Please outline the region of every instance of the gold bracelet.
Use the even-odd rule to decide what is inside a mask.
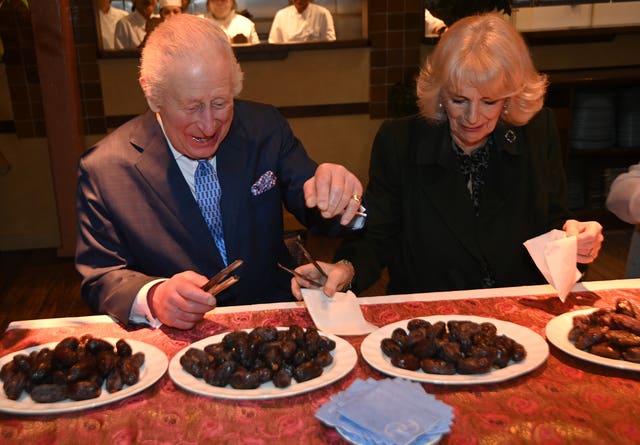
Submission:
[[[351,289],[353,280],[355,277],[355,268],[351,262],[345,259],[341,259],[335,264],[344,264],[348,266],[353,272],[353,274],[347,285],[343,287],[342,292],[347,291]]]

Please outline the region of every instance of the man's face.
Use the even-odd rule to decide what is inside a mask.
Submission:
[[[306,9],[310,2],[310,0],[293,0],[293,3],[298,13],[301,13]]]
[[[156,6],[157,0],[135,0],[135,10],[137,11],[147,19],[152,15],[154,11]]]
[[[167,76],[168,87],[163,104],[158,108],[167,136],[176,150],[192,159],[203,159],[212,157],[229,131],[233,117],[233,89],[229,57],[221,51],[214,58],[209,54],[204,57],[190,59],[189,63],[178,61]]]

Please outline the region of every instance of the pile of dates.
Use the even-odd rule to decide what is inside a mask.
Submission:
[[[180,363],[185,371],[213,386],[224,387],[228,385],[236,389],[254,389],[267,382],[272,381],[275,387],[284,388],[290,386],[293,378],[296,382],[304,382],[318,377],[323,373],[323,369],[333,362],[332,350],[336,347],[335,341],[319,334],[315,328],[304,329],[296,324],[281,330],[273,326],[262,326],[249,331],[234,331],[225,335],[219,343],[207,345],[204,349],[190,348],[180,358]]]
[[[587,315],[578,315],[573,317],[573,325],[568,335],[569,340],[579,349],[600,356],[612,359],[620,359],[640,364],[640,309],[631,302],[625,299],[618,299],[614,307],[599,309]]]
[[[57,402],[67,399],[78,401],[95,398],[101,394],[103,383],[108,393],[113,393],[138,382],[141,368],[145,360],[144,353],[138,352],[134,354],[130,345],[123,339],[118,340],[115,347],[108,341],[88,335],[80,337],[68,337],[59,342],[53,349],[45,347],[27,354],[17,354],[0,369],[0,376],[5,394],[10,399],[17,401],[25,390],[34,402],[47,403]]]
[[[422,369],[425,373],[445,375],[460,374],[483,374],[497,368],[504,368],[512,362],[521,362],[527,355],[523,346],[505,335],[498,335],[496,325],[488,322],[478,323],[471,321],[461,321],[451,320],[447,322],[441,321],[434,323],[421,319],[413,319],[408,322],[406,330],[400,327],[393,331],[390,338],[384,338],[381,342],[381,349],[395,367],[415,371]]]

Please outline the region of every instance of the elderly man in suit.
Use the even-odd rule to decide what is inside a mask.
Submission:
[[[347,229],[358,209],[363,185],[344,167],[333,164],[317,164],[311,160],[285,120],[274,107],[236,99],[242,87],[242,73],[224,32],[212,22],[185,13],[162,23],[150,37],[142,53],[140,79],[150,110],[108,135],[83,155],[79,163],[77,269],[82,276],[82,297],[93,310],[114,316],[124,323],[163,324],[183,329],[191,328],[214,306],[262,303],[291,299],[290,277],[276,266],[278,262],[294,266],[283,240],[283,205],[307,227],[334,231]],[[217,179],[221,228],[205,220],[198,194],[198,172],[201,166]],[[201,288],[209,278],[237,258],[245,262],[236,272],[240,281],[214,298]],[[345,265],[345,285],[351,273]]]

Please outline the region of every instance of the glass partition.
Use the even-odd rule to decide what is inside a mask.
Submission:
[[[363,3],[367,0],[313,0],[311,3],[326,9],[332,17],[335,30],[335,36],[337,41],[361,40],[367,38],[364,24],[363,9]],[[133,12],[135,2],[151,4],[153,0],[94,0],[96,2],[97,26],[101,50],[137,49],[133,46],[125,48],[110,44],[111,34],[115,33],[116,22],[125,15]],[[276,13],[283,8],[290,6],[291,2],[284,0],[235,0],[237,14],[245,16],[254,23],[260,44],[267,44],[270,30]],[[182,8],[185,13],[197,15],[211,14],[207,5],[213,10],[216,3],[226,3],[232,6],[233,0],[181,0],[187,5]],[[147,27],[150,31],[160,20],[159,1],[152,14],[152,18],[147,21]],[[110,9],[105,15],[100,9]],[[312,39],[304,42],[319,41],[325,41]],[[246,45],[245,40],[237,43]],[[111,9],[107,8],[105,3],[109,3]]]
[[[509,20],[521,31],[526,32],[575,30],[582,29],[615,28],[633,26],[640,26],[640,0],[500,0],[480,2],[474,2],[467,0],[425,0],[425,37],[438,37],[444,30],[440,21],[450,25],[461,17],[495,9],[507,15]]]

